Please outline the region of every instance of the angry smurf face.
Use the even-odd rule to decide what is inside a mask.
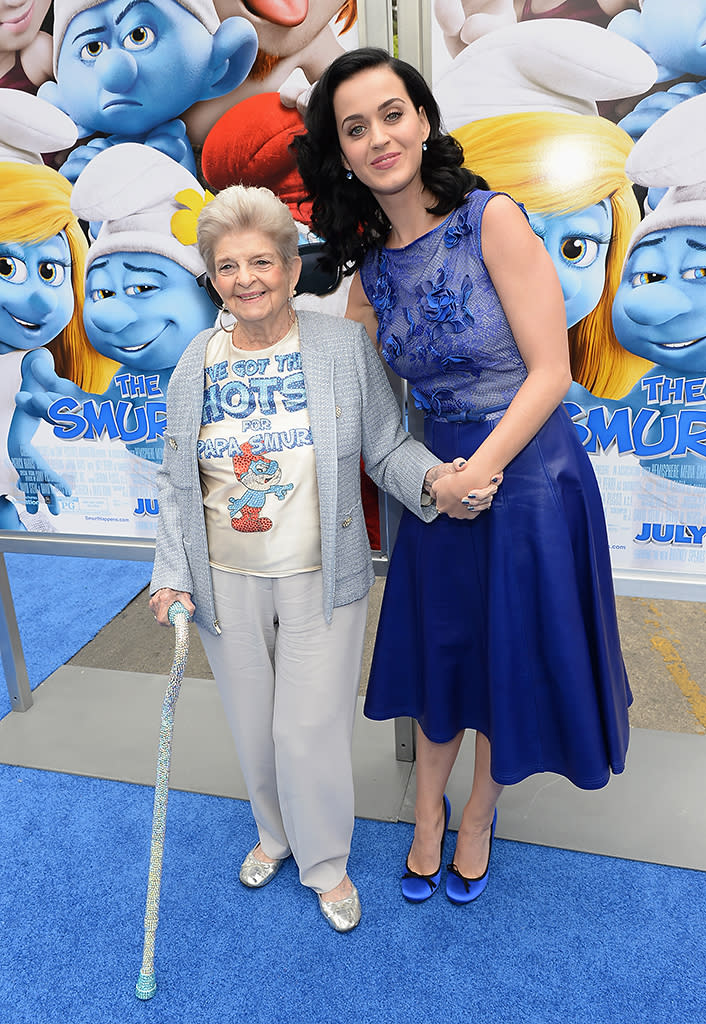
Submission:
[[[14,350],[30,350],[46,345],[60,334],[70,321],[74,311],[74,296],[71,275],[71,256],[68,241],[64,233],[60,233],[46,240],[33,244],[13,242],[0,242],[0,352],[5,353]]]
[[[76,14],[69,24],[62,42],[58,62],[56,96],[47,94],[47,98],[63,109],[84,130],[82,134],[98,131],[136,137],[179,115],[199,97],[205,80],[210,79],[209,64],[212,57],[213,37],[199,20],[173,0],[109,0]]]
[[[198,332],[213,324],[215,308],[192,274],[171,259],[157,254],[121,252],[96,258],[87,272],[84,323],[89,340],[100,353],[140,372],[160,370],[174,366],[190,341]]]
[[[609,200],[604,200],[588,208],[559,215],[546,215],[534,212],[529,213],[530,222],[534,231],[542,240],[552,259],[560,280],[566,308],[567,327],[571,327],[590,313],[599,302],[605,282],[606,260],[612,232],[612,212]]]
[[[670,370],[703,374],[706,369],[706,226],[685,226],[652,232],[639,241],[627,259],[613,305],[613,325],[618,340],[628,350]]]

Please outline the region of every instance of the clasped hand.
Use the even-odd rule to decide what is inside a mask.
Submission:
[[[483,511],[490,509],[493,498],[502,482],[503,474],[498,471],[488,483],[479,476],[471,462],[458,457],[452,464],[442,464],[429,471],[426,479],[439,512],[444,513],[452,518],[467,519],[474,519]]]

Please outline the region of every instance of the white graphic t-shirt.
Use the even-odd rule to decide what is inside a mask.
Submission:
[[[229,571],[272,577],[314,570],[321,567],[320,523],[315,460],[301,361],[298,327],[296,321],[285,337],[274,346],[254,351],[236,349],[227,333],[220,329],[208,343],[205,360],[202,423],[198,441],[198,456],[211,566]]]

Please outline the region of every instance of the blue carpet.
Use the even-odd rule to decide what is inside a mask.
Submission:
[[[34,688],[68,660],[90,640],[148,584],[152,569],[151,562],[105,560],[94,558],[7,553],[5,557],[30,684]],[[0,662],[0,719],[12,710],[3,667]]]
[[[247,803],[174,791],[170,797],[156,962],[158,991],[152,1002],[140,1003],[133,994],[140,966],[152,799],[150,788],[0,765],[0,860],[3,882],[0,898],[0,1021],[5,1024],[353,1024],[473,1024],[700,1024],[706,1016],[706,884],[702,873],[499,841],[494,844],[491,882],[473,907],[454,908],[441,893],[420,907],[404,903],[394,877],[378,877],[379,864],[401,865],[412,827],[360,820],[356,825],[350,870],[361,891],[364,917],[359,928],[349,935],[334,934],[320,915],[314,895],[300,886],[291,860],[267,889],[248,891],[237,882],[237,867],[255,837]]]

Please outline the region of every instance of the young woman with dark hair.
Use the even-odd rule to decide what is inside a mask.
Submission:
[[[300,174],[313,200],[311,228],[326,242],[326,256],[330,262],[328,269],[343,267],[349,274],[359,267],[368,249],[382,245],[389,236],[391,225],[384,211],[369,188],[353,176],[342,177],[340,152],[332,142],[338,133],[333,107],[333,97],[339,85],[358,73],[386,65],[400,78],[414,107],[428,110],[429,131],[422,154],[420,170],[422,181],[433,203],[431,214],[443,217],[460,205],[467,194],[475,188],[487,189],[486,182],[463,166],[464,156],[462,148],[454,138],[443,132],[438,108],[423,76],[409,64],[389,56],[386,51],[376,48],[362,48],[344,54],[328,67],[317,84],[317,100],[307,111],[307,134],[294,139]]]
[[[391,560],[366,701],[366,714],[375,720],[408,715],[418,719],[416,829],[401,883],[404,896],[417,903],[438,889],[450,808],[444,791],[466,728],[476,729],[475,770],[470,797],[463,810],[445,891],[453,903],[469,903],[485,889],[499,794],[504,786],[544,770],[564,775],[581,788],[598,788],[623,769],[628,740],[629,690],[620,649],[603,508],[591,464],[561,403],[571,381],[563,297],[550,257],[519,206],[464,168],[458,144],[443,132],[436,102],[419,72],[382,50],[365,48],[341,56],[328,68],[312,92],[306,118],[307,134],[296,141],[301,173],[313,200],[314,229],[326,239],[330,259],[352,274],[348,316],[364,323],[391,368],[409,381],[412,398],[425,412],[425,442],[444,462],[465,456],[465,468],[436,482],[432,490],[443,516],[426,526],[404,513]],[[460,520],[480,488],[502,472],[505,478],[491,509],[471,522]]]

